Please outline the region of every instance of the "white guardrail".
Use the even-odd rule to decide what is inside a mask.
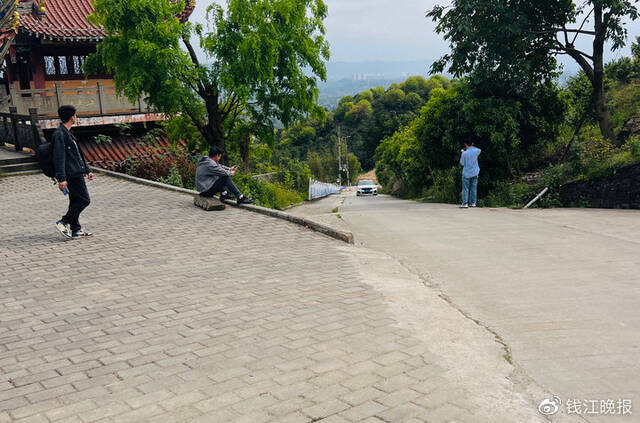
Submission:
[[[337,194],[340,193],[340,189],[337,185],[333,184],[316,181],[314,179],[310,179],[309,184],[309,201],[316,199],[323,198],[333,194]]]

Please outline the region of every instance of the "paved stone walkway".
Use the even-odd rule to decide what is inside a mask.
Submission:
[[[0,422],[270,422],[478,422],[538,422],[535,406],[510,421],[496,404],[475,404],[447,369],[438,365],[428,345],[408,329],[399,325],[381,293],[363,281],[350,248],[341,243],[295,225],[234,208],[208,213],[193,207],[191,197],[101,176],[88,186],[94,201],[81,220],[96,236],[89,240],[63,241],[53,226],[68,201],[41,175],[0,178],[1,217],[0,222]]]

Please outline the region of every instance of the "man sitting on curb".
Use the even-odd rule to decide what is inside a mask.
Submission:
[[[231,177],[236,174],[237,166],[230,168],[226,166],[219,164],[222,154],[221,148],[214,146],[210,149],[208,157],[204,156],[198,160],[196,172],[196,188],[202,197],[209,198],[213,197],[216,193],[221,193],[221,199],[230,199],[231,197],[226,195],[227,190],[233,193],[237,200],[237,204],[252,204],[253,201],[244,196],[238,189],[233,182]]]

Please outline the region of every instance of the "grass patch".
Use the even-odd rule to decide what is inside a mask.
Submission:
[[[286,187],[280,183],[272,183],[260,181],[247,175],[235,175],[234,181],[242,193],[248,197],[254,200],[255,204],[259,206],[275,209],[282,210],[292,205],[304,202],[301,194]]]
[[[334,207],[336,208],[332,209],[332,213],[337,213],[339,209],[337,208],[339,207]]]

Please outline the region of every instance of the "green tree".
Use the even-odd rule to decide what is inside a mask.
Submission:
[[[260,127],[273,130],[274,117],[287,125],[309,115],[323,119],[324,111],[317,103],[318,91],[316,78],[326,79],[325,61],[330,55],[323,22],[327,15],[327,8],[323,0],[228,0],[225,9],[214,2],[207,10],[207,25],[193,25],[176,18],[184,11],[186,0],[95,0],[95,11],[90,20],[104,28],[106,36],[97,48],[97,53],[89,57],[86,66],[88,72],[106,71],[114,74],[115,89],[133,101],[144,94],[155,110],[173,115],[181,114],[188,117],[208,145],[218,145],[226,152],[226,142],[240,118],[251,119],[253,127]],[[200,63],[193,46],[193,35],[212,64]],[[181,49],[181,41],[187,50]]]
[[[587,0],[579,3],[569,0],[454,0],[450,7],[436,6],[426,15],[438,22],[437,29],[450,43],[452,52],[442,57],[432,68],[432,72],[441,72],[449,63],[451,72],[458,76],[465,74],[488,81],[500,79],[511,81],[511,89],[516,89],[527,81],[546,80],[555,75],[557,54],[568,54],[579,64],[590,82],[592,90],[592,106],[595,113],[603,136],[611,141],[615,140],[614,128],[604,94],[604,50],[606,42],[611,42],[614,51],[625,45],[627,33],[623,22],[627,19],[638,19],[637,0]],[[578,39],[591,38],[593,47],[591,52],[580,51],[576,46]]]
[[[544,158],[547,146],[556,139],[565,113],[565,103],[559,98],[556,87],[551,84],[531,87],[522,98],[494,97],[481,95],[469,80],[456,81],[450,89],[435,89],[430,94],[430,99],[421,110],[418,118],[382,141],[376,152],[376,171],[380,181],[389,189],[397,181],[402,182],[401,195],[416,196],[439,181],[455,191],[458,178],[452,179],[452,175],[459,175],[458,162],[463,141],[472,140],[483,150],[481,161],[483,183],[480,188],[484,192],[496,186],[498,182],[508,180],[538,166]],[[438,195],[437,198],[453,198],[446,195]]]

